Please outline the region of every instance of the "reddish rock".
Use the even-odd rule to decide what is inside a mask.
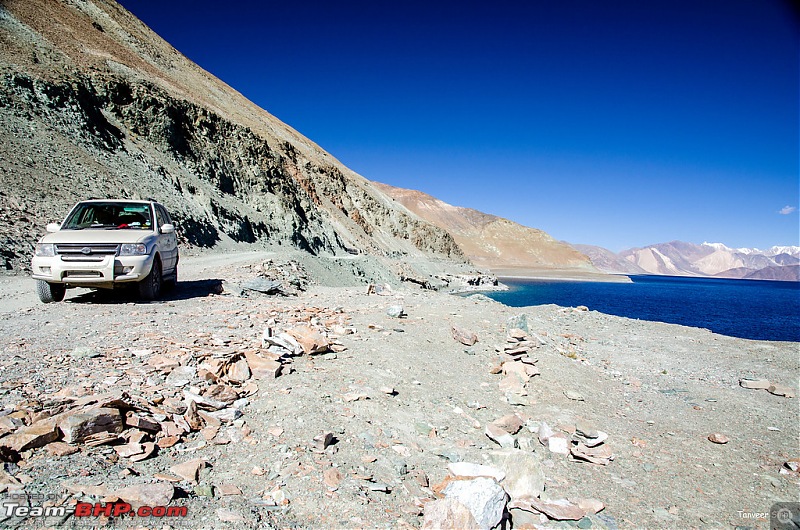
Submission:
[[[42,420],[27,427],[22,427],[13,434],[0,439],[0,445],[7,447],[15,451],[20,452],[44,446],[51,442],[56,441],[59,436],[59,432],[54,421]]]
[[[144,506],[167,506],[174,496],[175,490],[174,486],[170,483],[166,482],[160,482],[156,483],[135,485],[111,492],[106,498],[108,499],[115,498],[119,499],[132,505],[134,509]]]
[[[472,332],[456,326],[452,326],[451,331],[453,338],[464,345],[468,346],[472,346],[479,340],[476,334]]]
[[[272,379],[276,378],[280,375],[282,368],[281,363],[275,359],[270,358],[251,352],[246,352],[245,357],[249,367],[254,377],[259,378],[268,378]]]

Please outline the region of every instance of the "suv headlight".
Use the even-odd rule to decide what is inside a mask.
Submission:
[[[147,254],[147,248],[145,244],[122,244],[120,248],[120,256],[145,255]]]
[[[55,251],[54,244],[37,244],[35,248],[35,256],[46,257],[51,257],[55,256]]]

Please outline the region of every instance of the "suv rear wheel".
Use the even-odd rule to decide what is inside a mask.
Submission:
[[[42,280],[37,280],[36,288],[39,299],[44,303],[59,302],[63,300],[65,296],[66,288],[64,284],[49,283]]]
[[[140,298],[147,300],[153,300],[159,297],[163,283],[161,265],[160,260],[155,259],[150,272],[143,280],[138,283],[138,287]]]

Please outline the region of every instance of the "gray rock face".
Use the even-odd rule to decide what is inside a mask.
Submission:
[[[0,265],[13,269],[26,268],[31,244],[47,223],[61,219],[76,201],[87,197],[156,198],[165,204],[177,222],[182,245],[211,248],[221,242],[264,243],[298,248],[313,253],[363,253],[380,256],[428,252],[461,259],[462,253],[449,234],[398,207],[367,180],[355,174],[317,146],[181,56],[153,34],[103,4],[95,8],[119,25],[119,32],[104,32],[100,41],[90,45],[84,32],[67,28],[62,50],[36,30],[26,11],[9,6],[2,28],[14,44],[4,48],[0,76],[0,190]],[[69,50],[93,49],[103,47],[102,60],[71,54]],[[77,19],[83,16],[77,6],[67,5]],[[53,20],[51,24],[69,26],[70,20]],[[136,45],[123,36],[137,34]]]

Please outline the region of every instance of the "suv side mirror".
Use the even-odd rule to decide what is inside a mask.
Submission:
[[[174,233],[175,231],[175,226],[171,224],[165,224],[161,226],[160,230],[162,234],[167,234]]]
[[[46,227],[46,231],[49,233],[54,233],[59,231],[60,229],[60,224],[56,223],[48,223]]]

